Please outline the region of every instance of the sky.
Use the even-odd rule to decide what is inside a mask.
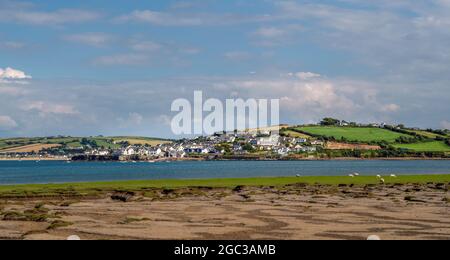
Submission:
[[[337,0],[293,1],[255,0],[171,0],[131,1],[119,0],[61,1],[51,0],[29,1],[0,0],[0,137],[70,135],[74,136],[115,135],[131,135],[171,137],[170,121],[175,114],[170,110],[172,101],[178,98],[193,99],[194,90],[202,90],[205,96],[222,100],[229,98],[280,98],[281,123],[298,124],[318,122],[323,117],[331,116],[350,121],[400,123],[414,127],[450,129],[450,0]]]

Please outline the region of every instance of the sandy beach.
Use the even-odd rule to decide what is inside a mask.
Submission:
[[[135,193],[110,193],[91,198],[63,198],[5,199],[0,200],[0,239],[64,239],[71,235],[77,235],[84,239],[105,239],[109,240],[124,239],[179,239],[183,240],[200,239],[223,239],[227,240],[242,239],[274,239],[278,240],[293,239],[365,239],[370,235],[377,235],[384,239],[427,239],[450,240],[450,203],[449,183],[427,184],[370,185],[354,187],[344,185],[336,186],[296,184],[280,187],[197,188],[185,188],[173,190],[153,189]]]

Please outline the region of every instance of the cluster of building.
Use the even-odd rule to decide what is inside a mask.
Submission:
[[[246,155],[254,153],[286,156],[292,153],[307,153],[316,152],[318,148],[324,146],[324,142],[319,140],[310,140],[303,138],[297,138],[280,136],[278,133],[267,132],[263,133],[236,132],[230,133],[225,132],[206,137],[200,137],[192,139],[186,139],[152,147],[148,146],[132,145],[115,150],[105,150],[93,149],[85,152],[86,155],[101,156],[117,156],[123,159],[136,158],[134,159],[182,158],[196,156],[213,156],[232,155],[237,156],[242,155]]]

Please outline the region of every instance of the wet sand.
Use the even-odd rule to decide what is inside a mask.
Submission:
[[[94,198],[64,198],[0,199],[0,239],[64,239],[71,235],[77,235],[84,239],[105,239],[109,240],[124,239],[175,239],[179,240],[216,239],[232,240],[265,239],[285,240],[289,239],[365,239],[370,235],[377,235],[384,239],[404,239],[409,240],[426,239],[450,240],[450,203],[449,183],[443,184],[409,185],[369,185],[364,187],[303,185],[291,185],[280,188],[270,187],[261,188],[245,187],[234,189],[188,188],[176,190],[151,189],[138,193],[121,193],[107,194]]]

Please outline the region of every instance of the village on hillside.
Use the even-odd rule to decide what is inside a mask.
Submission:
[[[246,160],[264,160],[326,159],[342,157],[372,158],[385,157],[426,157],[449,158],[450,152],[448,130],[422,130],[415,128],[407,128],[401,125],[391,126],[384,123],[376,124],[358,124],[330,118],[326,118],[318,124],[291,127],[287,125],[274,128],[216,133],[211,136],[202,136],[190,139],[145,142],[120,140],[103,137],[95,139],[83,138],[78,142],[70,139],[72,145],[68,145],[67,140],[72,137],[45,138],[46,143],[28,143],[27,145],[9,148],[0,148],[0,159],[34,159],[38,160],[53,159],[81,161],[147,161],[170,160]],[[9,145],[14,145],[14,141],[9,141]]]

